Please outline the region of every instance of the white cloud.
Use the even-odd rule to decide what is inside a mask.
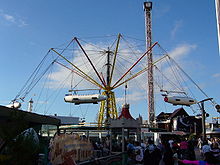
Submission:
[[[183,23],[183,21],[181,20],[177,21],[176,21],[173,28],[171,32],[171,38],[175,38],[176,34],[181,27],[182,27]]]
[[[137,91],[137,87],[135,91],[131,86],[129,89],[129,94],[126,95],[126,97],[128,102],[133,104],[137,104],[140,102],[138,101],[146,100],[147,96],[146,98],[146,92],[145,90],[141,90],[140,87]],[[122,96],[117,97],[116,101],[118,105],[119,104],[120,105],[124,103],[125,101],[125,97],[124,95]]]
[[[18,25],[19,27],[23,27],[28,25],[23,19],[19,19],[18,21]]]
[[[215,73],[217,74],[212,75],[212,77],[217,78],[219,78],[220,77],[220,73]]]
[[[15,16],[11,14],[9,14],[5,12],[2,10],[0,10],[0,18],[2,18],[5,22],[6,23],[15,25],[19,27],[23,27],[28,25],[25,20],[26,19],[19,17],[21,16]]]
[[[182,44],[180,45],[179,45],[175,48],[169,52],[169,55],[173,58],[175,59],[179,59],[187,55],[193,50],[197,48],[198,47],[194,44]]]
[[[2,15],[4,19],[10,22],[14,22],[13,23],[15,22],[15,18],[13,16],[6,14],[4,14]]]

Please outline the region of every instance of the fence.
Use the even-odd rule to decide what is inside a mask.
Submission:
[[[108,156],[97,158],[90,160],[82,162],[77,163],[77,165],[126,165],[127,159],[127,154],[126,152],[122,153],[123,152],[119,153],[118,153]]]

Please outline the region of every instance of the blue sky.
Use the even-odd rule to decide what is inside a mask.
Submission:
[[[103,0],[77,0],[73,1],[67,0],[40,0],[36,1],[32,0],[23,0],[21,1],[11,0],[0,1],[0,46],[1,50],[0,73],[2,75],[1,82],[0,103],[3,105],[8,104],[17,94],[35,68],[49,49],[68,42],[75,36],[83,38],[83,37],[113,35],[121,34],[144,40],[145,38],[145,31],[143,5],[143,0],[113,0],[109,1]],[[178,62],[200,87],[206,92],[209,97],[213,97],[216,102],[220,103],[219,95],[220,72],[219,67],[220,62],[218,50],[216,21],[215,14],[215,5],[214,0],[209,1],[169,0],[165,1],[153,0],[152,23],[153,41],[158,41],[163,48],[167,51],[174,54]],[[71,109],[62,101],[60,107],[55,107],[48,111],[49,114],[57,113],[61,115],[85,116],[89,121],[93,121],[98,109],[89,111],[84,109],[90,109],[82,106],[80,110]],[[131,113],[135,118],[140,114],[147,119],[146,104],[141,101],[131,106]],[[162,111],[170,112],[179,107],[168,106],[165,109],[163,103],[156,108],[156,114]],[[219,116],[215,109],[207,107],[207,111],[213,116]],[[44,113],[40,110],[36,110],[36,113]]]

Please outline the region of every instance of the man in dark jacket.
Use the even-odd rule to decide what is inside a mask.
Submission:
[[[159,165],[160,161],[162,157],[160,149],[155,145],[153,141],[149,139],[148,142],[148,146],[147,146],[145,151],[144,154],[144,165]]]

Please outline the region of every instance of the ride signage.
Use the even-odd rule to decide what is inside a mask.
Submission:
[[[88,139],[84,138],[80,138],[78,134],[63,134],[61,135],[56,135],[54,139],[51,143],[51,148],[50,152],[51,156],[51,160],[50,160],[52,164],[64,164],[69,163],[76,164],[75,162],[88,160],[92,158],[93,153],[92,149],[92,145]]]

